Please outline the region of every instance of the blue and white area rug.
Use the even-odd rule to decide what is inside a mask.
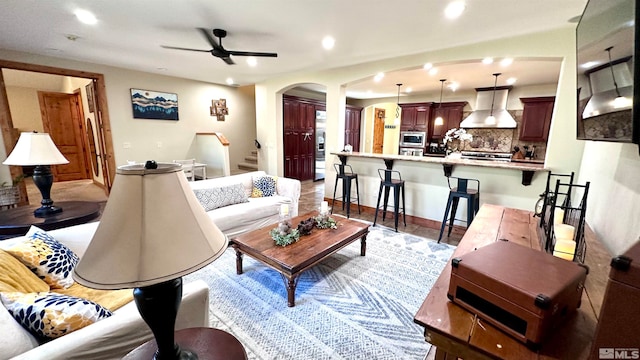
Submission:
[[[200,278],[209,283],[211,300],[211,326],[233,333],[245,346],[249,359],[305,359],[353,360],[358,359],[423,359],[430,348],[423,335],[424,329],[413,322],[413,318],[432,286],[453,253],[454,247],[431,240],[397,232],[388,228],[378,226],[369,228],[366,256],[360,257],[360,242],[356,241],[314,267],[301,274],[295,294],[295,307],[287,307],[287,292],[281,276],[276,272],[245,255],[243,265],[244,274],[236,275],[234,250],[229,248],[221,258],[197,272],[185,277],[186,282]]]

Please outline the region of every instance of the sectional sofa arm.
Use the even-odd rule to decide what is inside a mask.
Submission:
[[[60,359],[120,359],[130,351],[153,337],[152,333],[140,316],[133,301],[118,310],[110,317],[39,346],[12,359],[45,359],[49,360]],[[176,323],[176,329],[209,326],[209,287],[202,279],[183,284],[183,296]]]
[[[279,177],[277,181],[277,191],[278,195],[284,196],[290,198],[292,201],[292,205],[290,211],[291,216],[298,216],[298,207],[301,190],[301,184],[299,180],[290,178]]]

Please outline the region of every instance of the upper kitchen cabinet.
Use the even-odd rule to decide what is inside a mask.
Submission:
[[[525,141],[546,142],[548,137],[555,98],[556,97],[550,96],[548,97],[542,97],[520,98],[520,99],[523,104],[523,112],[520,133],[520,140]]]
[[[441,106],[434,104],[431,118],[429,122],[429,127],[430,139],[439,139],[443,138],[447,130],[459,127],[462,119],[464,107],[467,105],[467,102],[450,102],[446,103],[442,103]],[[443,117],[443,125],[435,125],[435,119],[439,116]]]
[[[401,115],[401,120],[400,131],[414,131],[427,132],[428,124],[431,112],[431,103],[408,103],[406,104],[399,104],[402,110]]]
[[[348,144],[352,146],[354,152],[360,151],[360,131],[361,115],[362,107],[358,107],[347,104],[345,111],[345,136],[344,140],[346,145]]]

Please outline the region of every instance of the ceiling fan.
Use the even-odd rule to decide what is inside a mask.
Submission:
[[[277,57],[277,53],[255,52],[242,51],[226,50],[222,45],[222,39],[227,36],[226,30],[218,29],[213,29],[212,34],[209,29],[201,28],[197,28],[207,39],[213,48],[210,50],[205,50],[168,46],[162,46],[162,48],[202,52],[207,52],[216,57],[220,58],[229,65],[232,65],[236,63],[231,59],[231,56],[245,56],[268,57]],[[217,37],[217,40],[213,37]]]

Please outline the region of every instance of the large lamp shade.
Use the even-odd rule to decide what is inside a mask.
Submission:
[[[227,246],[227,239],[206,214],[183,174],[179,164],[158,164],[158,169],[145,169],[144,164],[119,166],[108,201],[93,239],[75,270],[74,277],[82,285],[99,289],[114,289],[131,288],[152,285],[186,275],[209,264],[222,254]]]
[[[98,227],[86,251],[74,270],[74,278],[79,284],[98,289],[111,289],[134,288],[133,294],[139,312],[153,333],[158,347],[154,359],[194,359],[198,356],[187,349],[183,350],[174,340],[175,321],[182,297],[182,276],[195,271],[210,263],[223,254],[228,244],[227,238],[206,214],[183,174],[181,165],[169,163],[157,164],[153,161],[147,161],[145,165],[137,164],[118,167],[111,193]]]

